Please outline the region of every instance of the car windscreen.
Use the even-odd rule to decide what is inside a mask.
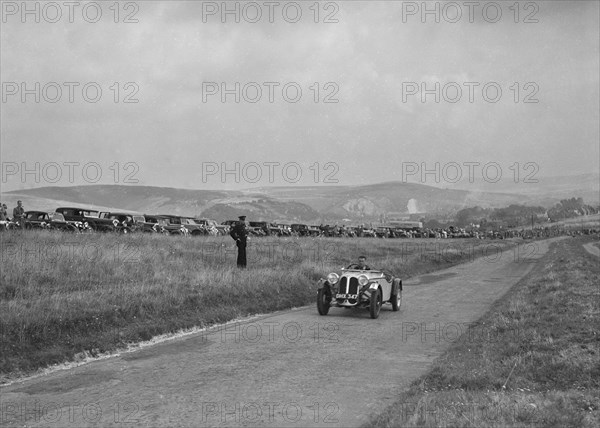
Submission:
[[[27,219],[32,220],[47,220],[46,213],[38,213],[34,212],[32,213],[28,213],[26,217]]]
[[[54,212],[56,213],[52,213],[51,217],[52,221],[61,222],[65,222],[65,218],[64,218],[63,214]]]
[[[113,220],[115,219],[119,221],[119,222],[126,221],[130,222],[131,221],[131,217],[130,216],[124,215],[113,214],[109,216],[109,219]]]

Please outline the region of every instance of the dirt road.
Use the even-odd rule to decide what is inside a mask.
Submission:
[[[378,320],[369,319],[368,312],[333,308],[327,317],[319,317],[314,305],[296,310],[281,312],[229,325],[75,368],[3,387],[1,393],[3,426],[272,426],[357,426],[366,421],[369,414],[380,411],[392,401],[397,392],[428,370],[430,363],[444,351],[470,323],[482,316],[490,305],[526,274],[547,250],[550,241],[543,241],[497,254],[491,246],[488,257],[432,274],[405,280],[401,312],[393,312],[385,305]],[[481,332],[468,340],[481,340],[486,331]]]

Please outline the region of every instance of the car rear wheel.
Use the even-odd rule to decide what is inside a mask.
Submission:
[[[370,300],[370,315],[372,319],[374,319],[378,318],[381,309],[382,303],[381,299],[382,297],[379,291],[379,289],[377,289],[372,292]]]
[[[330,307],[330,297],[328,292],[323,288],[322,288],[318,290],[317,299],[317,305],[318,313],[323,316],[328,314]]]
[[[400,309],[402,301],[402,282],[398,277],[393,280],[392,294],[390,298],[390,302],[392,305],[392,310],[397,311]]]
[[[390,301],[392,305],[392,309],[393,311],[397,311],[400,309],[402,301],[402,292],[403,291],[398,288],[395,294],[391,297]]]

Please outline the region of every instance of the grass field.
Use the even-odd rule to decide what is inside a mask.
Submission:
[[[372,419],[368,426],[381,427],[417,426],[432,427],[443,426],[464,427],[521,426],[600,427],[600,266],[597,258],[587,253],[582,247],[591,237],[568,238],[553,245],[547,255],[535,266],[533,271],[500,300],[473,327],[485,325],[487,330],[499,333],[491,340],[457,340],[445,354],[435,361],[431,371],[413,383],[386,412]],[[463,336],[475,337],[467,331]]]
[[[48,231],[17,231],[0,234],[1,263],[0,310],[0,374],[5,381],[47,366],[73,360],[84,353],[92,356],[122,348],[128,344],[150,339],[154,336],[197,326],[202,327],[249,315],[300,306],[315,302],[317,280],[357,259],[358,255],[365,254],[370,265],[387,269],[404,278],[432,271],[473,259],[491,245],[506,248],[516,245],[509,241],[455,240],[413,240],[362,238],[257,238],[251,241],[248,250],[248,269],[240,270],[235,267],[236,249],[230,237],[212,237],[190,238],[156,235],[64,234]]]

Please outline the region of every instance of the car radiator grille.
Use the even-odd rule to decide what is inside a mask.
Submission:
[[[347,277],[342,277],[340,280],[340,284],[339,293],[346,294],[358,294],[358,279],[354,277],[349,278],[349,282]]]

